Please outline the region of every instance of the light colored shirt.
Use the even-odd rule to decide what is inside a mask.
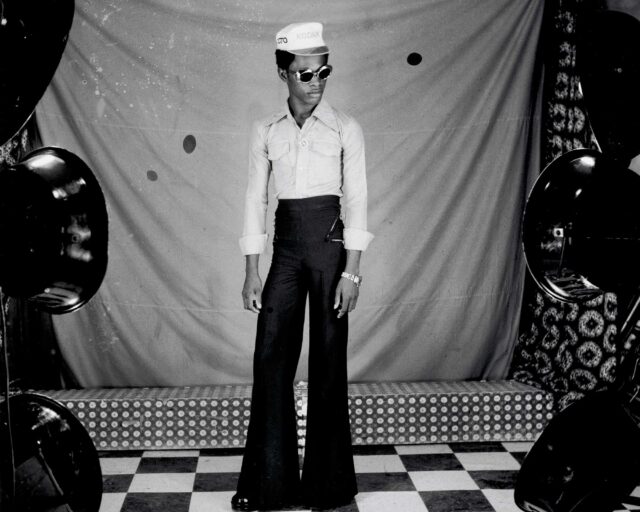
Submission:
[[[268,184],[273,173],[275,197],[279,199],[294,199],[325,195],[335,195],[341,198],[345,248],[349,250],[365,250],[374,236],[367,231],[367,190],[364,145],[364,139],[360,125],[350,116],[332,107],[323,99],[300,129],[287,106],[283,111],[255,123],[252,130],[247,188],[246,192],[243,234],[239,241],[243,255],[263,253],[269,237],[266,232],[266,215],[268,200]]]

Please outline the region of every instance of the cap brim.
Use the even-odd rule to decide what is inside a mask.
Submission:
[[[290,53],[296,55],[310,56],[319,55],[324,55],[329,53],[329,50],[327,46],[322,46],[318,47],[293,50],[286,50]]]

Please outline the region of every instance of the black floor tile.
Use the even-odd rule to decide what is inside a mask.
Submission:
[[[194,488],[194,492],[207,492],[230,491],[236,491],[239,473],[198,473],[195,475]]]
[[[215,448],[213,449],[203,449],[199,450],[201,456],[226,456],[239,455],[243,455],[244,451],[244,448]]]
[[[483,470],[481,471],[468,471],[469,474],[481,489],[511,489],[515,488],[516,480],[519,472],[516,470]]]
[[[119,450],[115,451],[99,451],[98,454],[99,458],[123,458],[138,457],[142,457],[143,450]]]
[[[140,461],[137,471],[137,473],[192,473],[196,471],[198,461],[198,457],[143,457]]]
[[[132,474],[118,474],[116,475],[103,475],[103,492],[112,493],[118,493],[127,492],[128,490],[134,475]]]
[[[419,454],[399,455],[407,471],[423,471],[446,470],[464,470],[463,466],[454,454],[448,454]]]
[[[388,445],[379,445],[363,446],[357,445],[353,447],[353,455],[396,455],[397,453],[394,446]]]
[[[495,510],[486,498],[481,491],[470,491],[422,491],[419,493],[429,512],[495,512]]]
[[[499,442],[453,442],[449,444],[450,448],[455,452],[461,453],[470,452],[502,452],[507,451],[505,447]]]
[[[415,487],[407,473],[357,473],[356,477],[359,492],[371,492],[394,491],[416,491]]]
[[[629,497],[623,500],[623,503],[636,506],[640,506],[640,497],[630,496]]]
[[[188,512],[191,498],[191,493],[131,493],[126,496],[120,512]]]

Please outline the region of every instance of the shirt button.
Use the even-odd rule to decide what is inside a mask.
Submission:
[[[306,139],[302,139],[300,143],[301,147],[306,148],[308,145],[308,140]]]

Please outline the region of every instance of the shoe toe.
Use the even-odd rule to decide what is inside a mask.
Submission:
[[[258,509],[254,505],[249,498],[241,496],[237,494],[232,497],[231,502],[232,510],[249,511],[253,511]]]

